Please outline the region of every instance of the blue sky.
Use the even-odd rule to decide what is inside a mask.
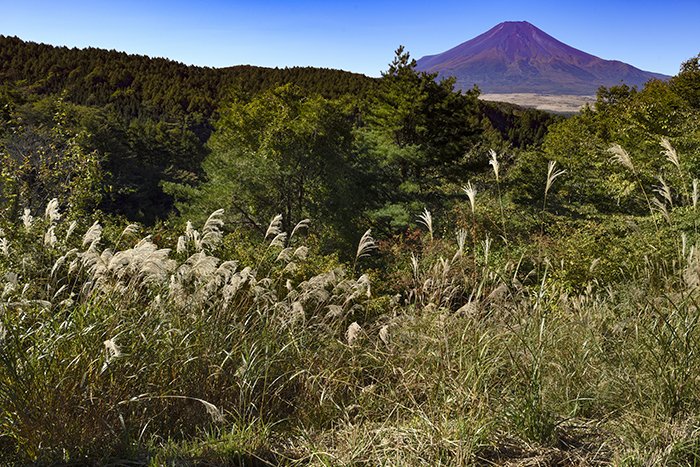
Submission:
[[[385,69],[398,45],[403,44],[415,58],[444,51],[485,31],[503,20],[526,20],[569,45],[606,59],[618,59],[646,70],[675,75],[681,62],[700,53],[700,1],[626,1],[608,0],[532,2],[501,0],[419,2],[411,0],[399,1],[229,1],[96,1],[68,0],[62,1],[0,0],[0,34],[17,36],[26,40],[75,47],[96,47],[169,58],[190,64],[220,67],[241,64],[268,66],[317,66],[349,70],[376,76]]]

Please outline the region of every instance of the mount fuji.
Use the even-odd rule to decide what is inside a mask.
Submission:
[[[587,96],[594,95],[600,86],[608,87],[623,84],[640,87],[650,79],[669,79],[666,75],[641,70],[623,62],[614,60],[605,60],[567,45],[527,22],[502,22],[488,31],[443,53],[423,57],[417,61],[417,71],[437,72],[440,77],[455,76],[457,88],[470,89],[475,83],[485,93],[497,94],[508,93],[528,93],[550,95],[566,95]]]

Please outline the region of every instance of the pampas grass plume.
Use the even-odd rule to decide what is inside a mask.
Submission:
[[[346,332],[347,345],[351,346],[355,343],[360,336],[362,329],[360,325],[356,322],[352,322],[349,326]]]

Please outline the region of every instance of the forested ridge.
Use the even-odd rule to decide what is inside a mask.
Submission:
[[[0,98],[4,104],[6,119],[14,124],[10,146],[25,144],[39,133],[50,139],[46,134],[60,125],[63,131],[81,135],[79,146],[86,152],[95,152],[101,163],[104,191],[100,205],[107,212],[125,215],[131,219],[151,223],[172,213],[173,199],[162,191],[161,184],[176,182],[196,184],[203,179],[201,165],[208,150],[206,146],[222,108],[234,101],[249,101],[260,94],[285,84],[293,86],[298,96],[318,96],[324,99],[344,101],[347,122],[361,124],[366,106],[378,88],[379,80],[339,70],[305,67],[283,69],[242,66],[219,69],[184,65],[167,59],[146,57],[92,48],[78,49],[26,42],[14,37],[0,36]],[[540,141],[547,124],[555,119],[541,111],[504,109],[472,99],[459,103],[478,120],[468,124],[498,140],[513,141],[518,148]]]
[[[215,70],[94,49],[72,50],[1,38],[0,75],[0,462],[20,464],[248,465],[697,465],[700,461],[700,230],[700,56],[689,58],[670,81],[650,81],[640,89],[621,86],[599,89],[595,103],[568,117],[479,100],[479,89],[455,92],[454,81],[419,72],[409,53],[400,46],[380,79],[330,70],[238,68]]]
[[[0,36],[0,80],[4,83],[24,83],[35,93],[40,95],[61,94],[76,104],[100,106],[109,105],[122,115],[132,117],[174,117],[181,114],[199,114],[209,118],[234,85],[241,91],[252,95],[282,84],[291,83],[310,93],[318,93],[330,99],[345,94],[361,95],[374,86],[376,80],[360,74],[337,70],[311,67],[269,68],[245,65],[217,68],[190,66],[164,58],[156,58],[94,48],[78,49],[26,42],[16,37]]]

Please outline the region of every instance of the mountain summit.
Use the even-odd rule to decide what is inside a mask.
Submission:
[[[605,60],[567,45],[527,22],[502,22],[486,32],[443,53],[426,56],[417,61],[417,69],[421,71],[436,72],[442,77],[455,76],[457,88],[468,89],[477,84],[484,93],[525,93],[594,95],[599,86],[610,86],[622,84],[641,86],[650,79],[668,79],[666,75],[644,71],[619,61]]]

